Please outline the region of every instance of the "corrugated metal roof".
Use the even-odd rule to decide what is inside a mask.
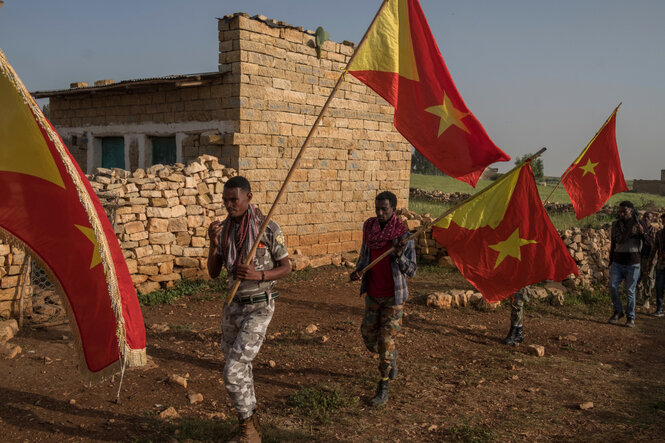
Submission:
[[[36,91],[31,93],[34,98],[45,98],[53,96],[68,95],[116,89],[128,89],[155,84],[174,83],[184,83],[200,81],[225,74],[226,72],[215,71],[195,74],[171,75],[165,76],[126,80],[98,86],[92,86],[45,91]],[[184,84],[181,86],[194,86]]]

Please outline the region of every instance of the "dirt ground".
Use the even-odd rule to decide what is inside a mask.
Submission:
[[[444,311],[428,308],[421,300],[434,290],[469,287],[458,273],[424,268],[410,283],[411,294],[399,342],[400,375],[390,386],[390,403],[376,410],[366,405],[377,381],[377,362],[364,348],[359,331],[363,307],[356,283],[349,283],[346,269],[330,267],[293,274],[279,285],[280,299],[264,345],[253,366],[264,441],[620,441],[624,440],[663,441],[665,433],[665,320],[638,313],[635,329],[609,325],[610,301],[596,309],[571,301],[561,308],[542,302],[530,302],[525,318],[526,343],[511,348],[501,343],[509,326],[508,305],[489,312],[468,307]],[[0,360],[0,441],[226,441],[237,423],[222,382],[223,358],[218,348],[222,301],[219,294],[202,294],[170,304],[143,308],[148,332],[148,352],[153,365],[125,373],[120,404],[114,403],[119,379],[90,387],[83,386],[77,370],[71,334],[67,325],[47,328],[24,327],[13,340],[24,352],[13,360]],[[167,381],[172,373],[188,377],[188,388]],[[163,420],[159,414],[172,405],[181,418]],[[529,354],[528,344],[545,346],[544,358]],[[200,393],[204,400],[191,405],[187,394]],[[304,329],[314,323],[319,329],[310,335]],[[579,408],[584,402],[593,402],[592,409]]]

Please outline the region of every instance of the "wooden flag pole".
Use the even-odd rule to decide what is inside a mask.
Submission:
[[[584,152],[583,150],[582,155],[590,145],[594,142],[598,135],[607,124],[612,117],[617,112],[622,103],[621,101],[619,104],[604,123],[591,140],[586,146]],[[575,163],[572,164],[564,173],[561,177],[557,184],[548,196],[543,203],[544,206],[547,202],[548,203],[553,194],[562,182],[567,176],[574,168],[572,167]],[[576,161],[580,158],[578,157]]]
[[[323,116],[332,101],[335,94],[344,80],[346,72],[362,46],[374,24],[388,2],[388,0],[383,0],[381,5],[375,16],[348,62],[345,69],[339,77],[335,85],[308,134],[287,175],[273,203],[260,228],[256,241],[249,252],[248,257],[245,263],[247,265],[251,263],[259,243],[271,219],[273,213],[278,203],[281,199],[293,174],[297,167],[311,139],[316,131]],[[236,293],[242,280],[238,279],[235,283],[227,299],[227,304],[230,304]]]
[[[424,224],[413,233],[404,240],[407,242],[415,238],[423,232],[457,210],[463,205],[468,203],[493,188],[494,184],[487,187],[463,201],[450,208],[437,218],[428,224]],[[392,247],[377,258],[357,274],[361,276],[373,267],[384,258],[396,250]],[[504,175],[508,175],[517,169],[521,167],[524,163],[532,161],[544,153],[547,148],[543,147],[538,152],[527,158]]]

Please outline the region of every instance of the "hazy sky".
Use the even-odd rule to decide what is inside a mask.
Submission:
[[[513,157],[547,146],[544,158],[546,175],[560,175],[581,151],[619,102],[623,102],[616,121],[619,149],[626,178],[658,179],[665,166],[665,47],[665,0],[420,0],[423,9],[460,93],[497,145]],[[0,11],[0,47],[30,91],[68,88],[70,82],[111,78],[120,80],[217,70],[217,17],[236,12],[259,14],[312,30],[322,25],[335,41],[349,40],[358,42],[382,1],[378,0],[113,0],[6,0]],[[497,164],[503,172],[508,164]]]

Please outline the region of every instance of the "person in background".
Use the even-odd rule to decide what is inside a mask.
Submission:
[[[374,260],[391,248],[396,248],[393,252],[380,261],[377,265],[363,274],[360,291],[361,295],[366,293],[364,317],[361,326],[361,332],[365,345],[370,352],[378,353],[380,378],[375,396],[369,401],[372,406],[382,406],[388,401],[388,382],[398,376],[397,361],[396,336],[401,328],[403,313],[403,306],[409,295],[405,276],[414,277],[416,270],[416,257],[413,239],[405,242],[410,233],[395,214],[397,199],[394,193],[386,191],[378,194],[375,200],[376,217],[368,218],[363,225],[363,237],[360,255],[355,271],[349,277],[354,281],[361,279],[361,272]]]
[[[663,228],[658,231],[655,238],[653,249],[653,257],[656,259],[655,270],[656,305],[656,311],[652,314],[657,317],[662,317],[665,315],[663,309],[663,303],[665,287],[665,213],[660,216]]]
[[[627,303],[625,312],[626,318],[626,327],[635,327],[635,290],[640,273],[641,251],[644,234],[644,230],[637,218],[636,210],[630,201],[622,201],[619,205],[618,219],[611,226],[611,241],[609,257],[610,265],[610,295],[613,303],[614,311],[608,322],[616,325],[624,315],[624,311],[619,291],[619,287],[622,281],[625,281],[625,289],[627,297]]]

